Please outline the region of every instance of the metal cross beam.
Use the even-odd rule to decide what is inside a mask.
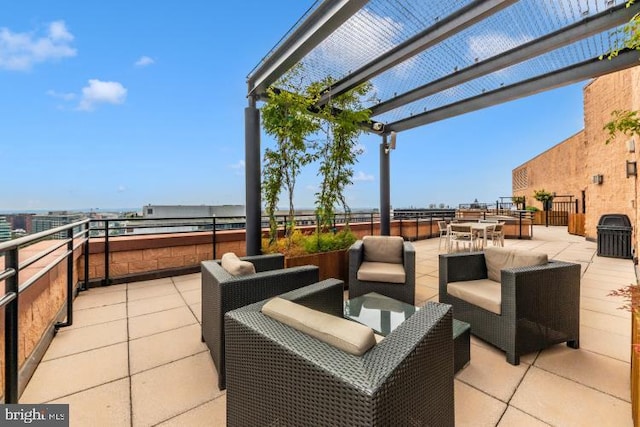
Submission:
[[[434,94],[459,85],[469,81],[524,61],[610,29],[628,22],[634,15],[640,11],[640,2],[628,8],[623,4],[578,22],[500,54],[436,80],[374,106],[370,108],[373,116],[379,115]]]
[[[403,131],[466,113],[552,89],[628,68],[638,65],[638,52],[634,50],[624,50],[616,57],[610,60],[595,58],[536,77],[466,99],[423,113],[385,125],[387,131]]]
[[[248,77],[248,96],[261,95],[266,89],[270,85],[297,63],[308,53],[366,4],[369,0],[325,0],[306,18],[302,24],[291,33],[282,44],[277,47]]]
[[[476,1],[444,19],[403,43],[376,58],[372,61],[326,89],[317,104],[321,106],[329,102],[330,98],[344,93],[365,82],[411,57],[448,38],[455,34],[513,4],[519,0],[487,0],[483,1]]]

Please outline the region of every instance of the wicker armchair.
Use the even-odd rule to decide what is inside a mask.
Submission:
[[[375,292],[412,305],[415,304],[415,249],[410,242],[403,242],[400,236],[365,236],[363,240],[356,241],[349,249],[349,299],[371,292]],[[398,263],[404,275],[404,283],[393,282],[386,278],[385,264],[389,267],[393,267]],[[386,247],[392,247],[396,253],[389,253],[390,258],[397,258],[392,262],[380,262],[380,251]],[[362,270],[363,262],[374,266],[374,279],[368,278],[362,278]],[[374,242],[377,256],[373,258],[374,262],[368,262],[368,248],[369,242]],[[375,276],[380,271],[380,278]],[[388,239],[391,243],[383,243]]]
[[[484,252],[461,254],[441,254],[439,260],[439,294],[440,302],[452,304],[454,317],[470,324],[472,334],[496,346],[506,352],[507,362],[518,366],[521,355],[563,342],[573,348],[579,348],[580,280],[580,265],[552,260],[542,265],[501,269],[499,273],[501,280],[496,289],[500,314],[452,295],[448,290],[448,283],[461,282],[457,286],[475,286],[482,281],[487,281],[488,275]],[[494,248],[490,250],[504,250],[504,248]]]
[[[202,281],[202,314],[201,318],[202,340],[208,347],[218,373],[218,385],[221,390],[225,389],[225,341],[223,316],[228,311],[278,295],[282,293],[314,283],[319,280],[319,271],[317,266],[305,266],[284,269],[284,257],[281,253],[255,256],[243,257],[242,260],[249,261],[254,265],[256,273],[248,276],[233,276],[221,267],[219,261],[205,261],[201,263]]]
[[[227,426],[273,425],[320,426],[368,426],[411,425],[454,426],[454,410],[452,315],[450,306],[430,302],[362,356],[351,355],[262,314],[265,301],[228,312],[224,319],[227,342]],[[337,315],[342,313],[342,282],[333,278],[280,296],[314,309]]]

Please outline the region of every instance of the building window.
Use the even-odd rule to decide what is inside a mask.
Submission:
[[[147,215],[153,215],[153,208],[147,208]]]

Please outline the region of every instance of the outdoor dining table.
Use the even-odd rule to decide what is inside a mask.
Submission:
[[[486,231],[487,227],[494,226],[498,223],[480,222],[459,222],[455,225],[466,226],[470,226],[473,231],[477,231],[481,232],[483,236],[483,240],[482,245],[483,248],[487,246],[487,235]]]

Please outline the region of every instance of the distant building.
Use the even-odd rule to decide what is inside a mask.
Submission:
[[[33,233],[36,233],[49,230],[58,227],[76,222],[86,218],[86,215],[82,213],[63,211],[52,211],[45,215],[34,215],[32,219],[32,225]],[[66,232],[59,233],[57,233],[51,238],[62,239],[67,237]]]
[[[0,242],[2,242],[7,241],[11,239],[11,227],[9,223],[6,219],[5,217],[0,217]]]
[[[126,221],[125,234],[150,234],[184,232],[212,230],[215,217],[216,229],[241,229],[245,227],[245,205],[152,205],[143,206],[142,212],[144,221],[132,219]]]
[[[27,234],[32,232],[32,219],[35,214],[31,213],[21,213],[19,214],[7,214],[6,219],[11,226],[11,230],[24,230]]]
[[[143,207],[143,217],[148,219],[161,218],[183,218],[204,217],[208,218],[215,217],[244,217],[246,211],[244,205],[148,205]]]

